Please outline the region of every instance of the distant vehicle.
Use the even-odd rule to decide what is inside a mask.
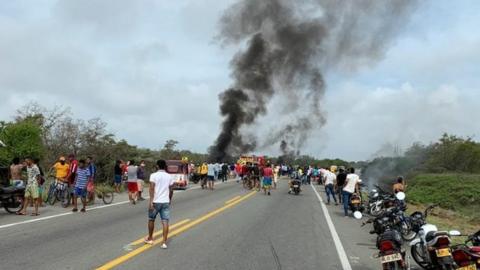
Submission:
[[[180,160],[166,160],[167,168],[166,172],[173,176],[175,182],[174,189],[179,190],[184,190],[188,188],[189,182],[188,162],[187,162]]]
[[[253,164],[257,164],[261,167],[263,167],[265,164],[265,158],[264,156],[246,155],[242,155],[237,162],[237,163],[241,164],[245,164],[249,163]]]

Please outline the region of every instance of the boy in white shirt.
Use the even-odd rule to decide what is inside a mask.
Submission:
[[[348,217],[348,212],[350,201],[351,195],[359,190],[358,187],[359,182],[360,184],[360,180],[359,175],[355,174],[355,170],[354,168],[350,168],[349,173],[347,176],[345,183],[342,190],[342,198],[344,206],[344,211],[345,217]]]

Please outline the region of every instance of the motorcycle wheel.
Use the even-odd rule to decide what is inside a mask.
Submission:
[[[10,197],[6,200],[2,202],[3,205],[5,210],[9,213],[12,214],[14,214],[21,210],[21,207],[22,209],[24,199],[22,195],[17,194]]]
[[[406,241],[411,241],[416,238],[417,234],[416,232],[412,231],[411,226],[408,222],[402,222],[402,223],[400,226],[401,237]]]
[[[432,267],[426,260],[425,256],[421,254],[423,253],[422,248],[420,243],[418,243],[413,246],[411,246],[411,254],[414,260],[419,266],[423,268],[423,269],[430,270],[432,269]]]
[[[299,192],[301,192],[297,189],[295,189],[294,193],[296,194],[294,195],[299,195]]]
[[[441,269],[444,270],[452,270],[457,269],[452,265],[442,265]]]
[[[377,217],[383,214],[384,210],[380,208],[376,207],[378,206],[373,206],[370,210],[370,214],[375,217]]]

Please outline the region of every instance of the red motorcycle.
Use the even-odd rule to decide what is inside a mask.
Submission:
[[[476,270],[480,269],[480,230],[474,234],[467,237],[469,238],[465,242],[465,244],[457,245],[452,248],[452,255],[455,261],[458,266],[457,270]]]

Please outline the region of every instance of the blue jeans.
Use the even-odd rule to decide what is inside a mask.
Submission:
[[[325,188],[327,196],[327,202],[330,203],[330,195],[332,196],[336,204],[337,202],[334,191],[334,185],[332,184],[328,184]]]
[[[350,200],[352,193],[346,191],[342,191],[342,197],[344,209],[344,212],[345,216],[348,216],[348,212],[349,208]]]

